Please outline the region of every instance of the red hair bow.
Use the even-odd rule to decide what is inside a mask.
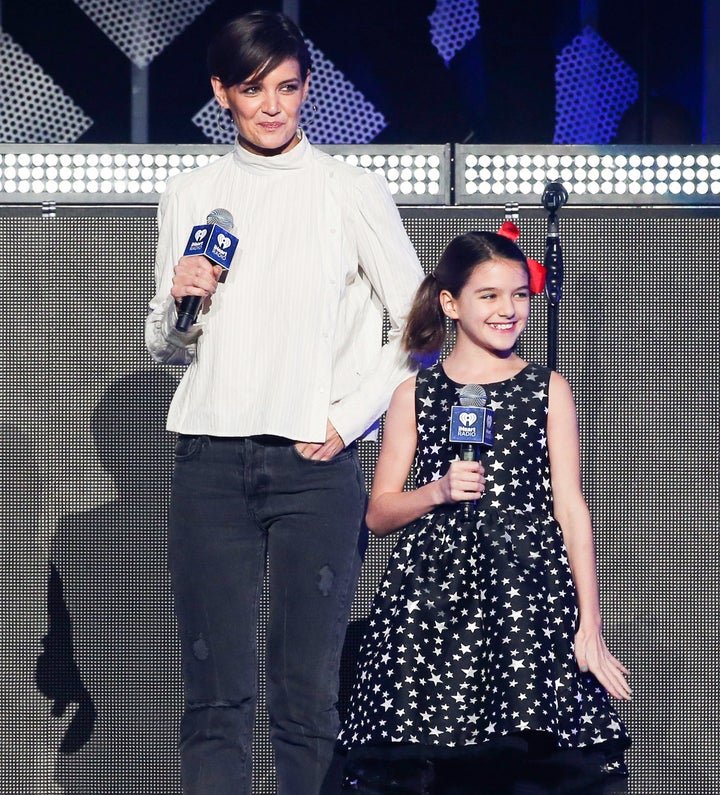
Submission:
[[[538,261],[526,256],[530,279],[529,287],[532,294],[537,294],[542,293],[544,289],[546,276],[546,268]],[[516,224],[511,221],[505,221],[500,228],[497,233],[509,239],[513,242],[517,241],[520,235],[520,231]]]

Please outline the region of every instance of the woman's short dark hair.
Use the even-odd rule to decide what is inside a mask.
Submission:
[[[219,78],[223,86],[234,86],[251,78],[262,78],[287,59],[297,60],[302,78],[306,78],[311,68],[311,60],[308,48],[301,31],[293,21],[281,13],[258,9],[227,22],[213,38],[208,49],[207,62],[210,75]]]

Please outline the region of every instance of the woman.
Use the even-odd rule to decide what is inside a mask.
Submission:
[[[384,411],[394,387],[410,373],[409,359],[400,347],[401,323],[423,274],[383,178],[343,164],[311,146],[297,124],[309,88],[310,58],[300,30],[284,15],[257,10],[228,23],[212,41],[208,56],[212,87],[219,106],[230,114],[239,134],[233,152],[207,166],[173,178],[160,202],[156,292],[147,322],[147,347],[157,361],[189,365],[170,407],[167,429],[178,433],[170,522],[169,555],[182,646],[186,704],[180,740],[184,793],[251,793],[250,752],[256,690],[256,634],[258,602],[267,561],[270,595],[266,658],[267,698],[279,793],[318,793],[331,757],[338,726],[336,707],[340,653],[360,565],[358,541],[366,499],[355,443]],[[218,206],[232,213],[240,245],[226,274],[201,256],[181,257],[189,230]],[[187,296],[200,296],[204,303],[198,322],[186,333],[175,330],[178,303]],[[383,306],[390,317],[389,343],[381,347]]]

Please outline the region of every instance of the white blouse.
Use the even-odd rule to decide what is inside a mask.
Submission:
[[[423,272],[383,177],[343,163],[316,149],[304,138],[285,154],[269,157],[252,154],[236,144],[234,151],[207,166],[171,178],[158,208],[159,237],[156,266],[157,288],[146,323],[146,345],[156,361],[189,365],[170,406],[167,428],[181,433],[226,436],[272,434],[299,441],[324,442],[328,417],[346,444],[363,435],[385,410],[395,386],[411,374],[414,365],[400,347],[401,327]],[[190,332],[175,332],[176,308],[170,293],[174,266],[182,255],[191,229],[216,208],[226,208],[233,216],[239,244],[229,271]],[[390,319],[389,343],[381,345],[383,305]]]

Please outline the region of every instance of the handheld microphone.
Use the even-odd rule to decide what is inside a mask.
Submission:
[[[467,384],[459,392],[459,405],[451,406],[449,441],[461,444],[461,460],[466,461],[476,461],[476,445],[492,446],[494,440],[494,413],[492,409],[486,406],[487,396],[483,387],[476,384]],[[464,506],[465,517],[469,517],[473,501],[465,501]]]
[[[230,232],[234,229],[233,217],[227,209],[215,209],[208,214],[206,224],[194,226],[190,234],[183,256],[198,255],[203,255],[214,264],[220,265],[224,270],[229,270],[239,240]],[[175,326],[176,330],[186,332],[195,322],[203,301],[203,296],[188,295],[183,297],[178,310],[178,316]]]

